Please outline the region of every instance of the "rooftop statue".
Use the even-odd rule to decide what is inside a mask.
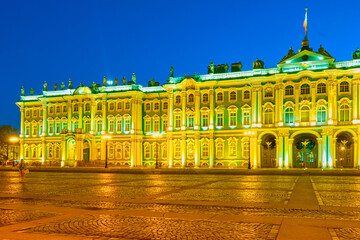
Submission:
[[[106,83],[106,78],[104,74],[103,82],[103,86],[107,86],[106,85],[107,81]]]
[[[214,73],[214,65],[212,61],[211,62],[208,68],[208,74],[213,73]]]
[[[358,47],[357,50],[354,52],[352,57],[354,58],[352,59],[360,59],[360,51]]]
[[[69,80],[69,89],[72,89],[73,88],[72,83],[72,81],[70,77]]]
[[[33,95],[34,93],[34,91],[32,87],[30,90],[30,94]]]
[[[124,76],[122,80],[123,85],[125,85],[127,81],[126,77]]]
[[[292,48],[291,46],[286,56],[284,56],[282,60],[279,62],[281,63],[285,61],[286,59],[290,58],[295,55],[296,55],[293,49]]]
[[[84,87],[85,86],[81,83],[80,82],[80,87]]]
[[[63,90],[65,86],[63,81],[60,86],[61,90]]]
[[[253,69],[263,69],[264,67],[264,62],[261,60],[259,60],[258,57],[254,63],[253,61]]]
[[[319,50],[318,48],[318,53],[320,53],[321,54],[332,58],[332,57],[322,46],[321,44]]]
[[[24,96],[25,95],[24,88],[22,85],[21,91],[21,95]]]
[[[44,89],[44,91],[47,91],[47,85],[46,80],[43,85]]]
[[[241,71],[243,66],[241,62],[241,60],[239,63],[235,63],[231,64],[231,72],[236,72]]]
[[[170,71],[171,75],[170,73],[170,77],[174,77],[174,69],[172,64]]]
[[[117,77],[115,77],[115,82],[114,80],[116,86],[117,84],[118,86],[119,81]]]
[[[229,67],[228,63],[226,63],[224,68],[225,72],[228,72]]]
[[[132,75],[132,81],[135,85],[136,81],[136,77],[134,72]]]
[[[55,91],[56,91],[58,87],[57,83],[55,83],[54,86]]]

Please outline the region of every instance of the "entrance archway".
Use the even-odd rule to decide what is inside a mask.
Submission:
[[[345,168],[353,168],[354,166],[354,143],[352,139],[352,135],[350,133],[346,132],[342,132],[337,135],[336,146],[336,167]]]
[[[264,168],[275,168],[276,166],[276,138],[274,135],[270,134],[267,134],[263,136],[261,144],[261,167]]]
[[[69,139],[67,145],[67,160],[75,160],[75,140],[73,139]]]
[[[84,141],[83,146],[83,159],[85,162],[89,162],[90,160],[90,145],[88,141]]]
[[[309,168],[317,168],[318,166],[318,146],[317,141],[315,136],[311,134],[304,133],[304,134],[297,135],[294,140],[293,147],[293,167],[296,168],[300,168],[304,167]]]

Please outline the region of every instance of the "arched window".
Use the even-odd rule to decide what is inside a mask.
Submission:
[[[148,143],[145,143],[144,146],[144,157],[145,159],[149,159],[151,154],[150,151],[150,147]]]
[[[189,94],[188,99],[189,104],[190,103],[194,103],[194,95],[193,94]]]
[[[56,146],[55,149],[55,157],[56,159],[60,159],[60,146]]]
[[[248,111],[244,111],[243,114],[243,125],[250,125],[250,112]]]
[[[321,83],[317,85],[317,93],[320,93],[318,94],[322,93],[326,93],[326,84],[325,83]]]
[[[349,83],[345,81],[344,81],[340,83],[340,92],[349,92]]]
[[[129,159],[130,157],[130,147],[128,143],[126,145],[125,143],[124,150],[124,157],[125,159]]]
[[[189,112],[187,116],[187,125],[189,128],[193,128],[194,126],[194,114],[193,112]]]
[[[237,92],[233,91],[231,92],[230,93],[230,99],[231,101],[235,101],[237,96],[236,97],[236,93]]]
[[[109,106],[109,110],[112,111],[114,110],[114,103],[110,103]]]
[[[67,111],[67,106],[63,106],[63,113],[66,113]],[[42,109],[41,112],[42,113]],[[42,115],[43,114],[41,114],[41,115]]]
[[[217,96],[216,100],[220,102],[224,101],[223,100],[223,94],[224,93],[220,92],[216,94],[218,95]]]
[[[114,147],[113,143],[109,142],[107,143],[108,145],[108,153],[109,159],[114,159]]]
[[[117,105],[117,110],[121,110],[121,102],[118,102]]]
[[[229,156],[232,157],[236,157],[237,153],[237,148],[236,143],[235,141],[231,141],[229,144]]]
[[[244,141],[242,145],[243,149],[242,148],[243,152],[242,150],[243,154],[243,158],[248,158],[250,153],[250,145],[249,141]]]
[[[194,152],[195,154],[194,148],[194,144],[191,142],[190,141],[187,145],[187,158],[190,159],[194,159]]]
[[[56,109],[56,113],[60,113],[61,109],[60,106],[57,106]],[[36,116],[35,112],[36,112],[34,109],[34,115]]]
[[[102,110],[102,103],[100,101],[97,105],[97,110],[100,111]]]
[[[273,110],[271,108],[267,108],[266,110],[265,108],[264,115],[264,124],[273,124]]]
[[[250,91],[246,90],[245,92],[244,90],[244,97],[243,95],[244,99],[250,99]]]
[[[129,110],[130,108],[130,102],[126,102],[125,105],[125,110]]]
[[[90,111],[90,103],[87,103],[85,106],[85,111]]]
[[[265,89],[265,98],[268,98],[273,97],[273,91],[271,87],[269,87]]]
[[[180,142],[178,141],[176,141],[174,145],[175,145],[174,148],[174,157],[176,158],[180,158],[181,156],[181,149]]]
[[[53,148],[54,147],[50,146],[48,148],[48,158],[52,159],[53,157]]]
[[[146,111],[150,111],[151,107],[150,103],[146,103],[145,108]]]
[[[164,102],[163,105],[163,110],[167,110],[168,108],[168,102]]]
[[[289,107],[285,109],[285,124],[292,125],[294,122],[294,111],[292,107]]]
[[[201,154],[203,158],[208,158],[209,156],[209,146],[208,142],[204,142],[202,145],[202,154]]]
[[[102,128],[103,123],[102,125],[102,120],[97,120],[96,131],[98,133],[100,133],[101,132],[103,127]]]
[[[310,86],[308,84],[305,84],[301,85],[301,93],[302,95],[309,94],[310,94]]]
[[[219,158],[223,158],[224,154],[224,143],[220,141],[217,143],[216,144],[216,157]]]
[[[290,96],[294,95],[294,87],[290,85],[289,85],[285,87],[285,96]]]
[[[154,110],[157,111],[160,109],[160,104],[159,103],[155,103],[154,106]]]
[[[301,122],[309,122],[310,120],[310,110],[308,106],[303,106],[300,111],[301,111]]]
[[[116,145],[116,159],[121,159],[122,157],[122,149],[120,144],[118,142]]]
[[[176,104],[180,104],[181,102],[181,96],[179,95],[178,94],[175,98],[175,102]]]
[[[163,143],[161,146],[161,155],[162,159],[166,159],[167,157],[167,143]]]
[[[326,123],[326,107],[324,106],[319,106],[317,109],[317,122],[321,124]]]
[[[341,122],[345,122],[350,121],[350,109],[349,105],[345,104],[342,104],[340,107],[339,112],[340,110],[340,117],[339,121]]]
[[[206,93],[204,93],[203,96],[203,102],[208,102],[209,100],[209,95]]]
[[[78,104],[74,104],[74,112],[78,112],[79,108],[78,110]]]

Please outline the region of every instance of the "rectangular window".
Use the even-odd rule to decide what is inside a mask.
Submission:
[[[43,126],[41,122],[39,125],[39,134],[41,135],[43,131]]]
[[[243,145],[243,157],[245,158],[249,158],[249,154],[250,150],[249,146],[250,146],[249,142],[244,142]]]
[[[181,147],[179,143],[175,144],[175,149],[174,154],[175,152],[175,158],[180,158],[181,156]]]
[[[117,127],[116,128],[117,132],[122,132],[122,121],[121,120],[117,120]]]
[[[223,127],[223,114],[222,112],[218,112],[216,115],[216,126],[221,127]]]
[[[237,113],[235,112],[231,112],[230,115],[230,126],[236,126],[237,124],[237,120],[236,122],[237,117]]]
[[[250,112],[244,112],[243,115],[243,125],[250,125]]]
[[[110,120],[109,123],[109,132],[114,132],[114,120]]]
[[[63,122],[63,129],[68,129],[68,125],[67,122]]]
[[[86,120],[85,123],[85,132],[90,132],[91,128],[91,124],[90,120]]]
[[[53,123],[49,123],[49,132],[48,130],[49,134],[53,134],[54,132],[54,124]]]
[[[103,121],[99,120],[97,122],[97,128],[96,130],[99,134],[102,130],[103,126],[102,127],[102,122]]]
[[[181,116],[180,115],[176,115],[175,118],[175,128],[180,128],[181,124]]]
[[[149,120],[145,120],[145,132],[147,133],[151,132],[151,121]]]
[[[159,120],[154,120],[154,132],[159,132]]]
[[[56,133],[59,134],[60,132],[60,122],[57,122],[56,125]]]
[[[188,114],[188,126],[189,128],[193,128],[194,126],[194,115],[192,114]]]
[[[168,127],[168,121],[169,120],[165,119],[163,121],[163,126],[162,131],[165,132],[169,129],[167,129]]]
[[[125,119],[125,123],[123,124],[125,124],[125,128],[124,131],[129,132],[130,130],[130,119]]]
[[[202,116],[202,127],[208,127],[209,126],[209,122],[208,113],[203,113]]]
[[[33,131],[32,135],[35,136],[37,136],[37,126],[35,125],[33,125]]]

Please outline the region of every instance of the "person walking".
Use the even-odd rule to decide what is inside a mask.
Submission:
[[[25,181],[25,174],[28,173],[28,169],[26,169],[25,163],[23,159],[21,159],[19,165],[19,171],[21,176],[21,180],[22,182]]]

